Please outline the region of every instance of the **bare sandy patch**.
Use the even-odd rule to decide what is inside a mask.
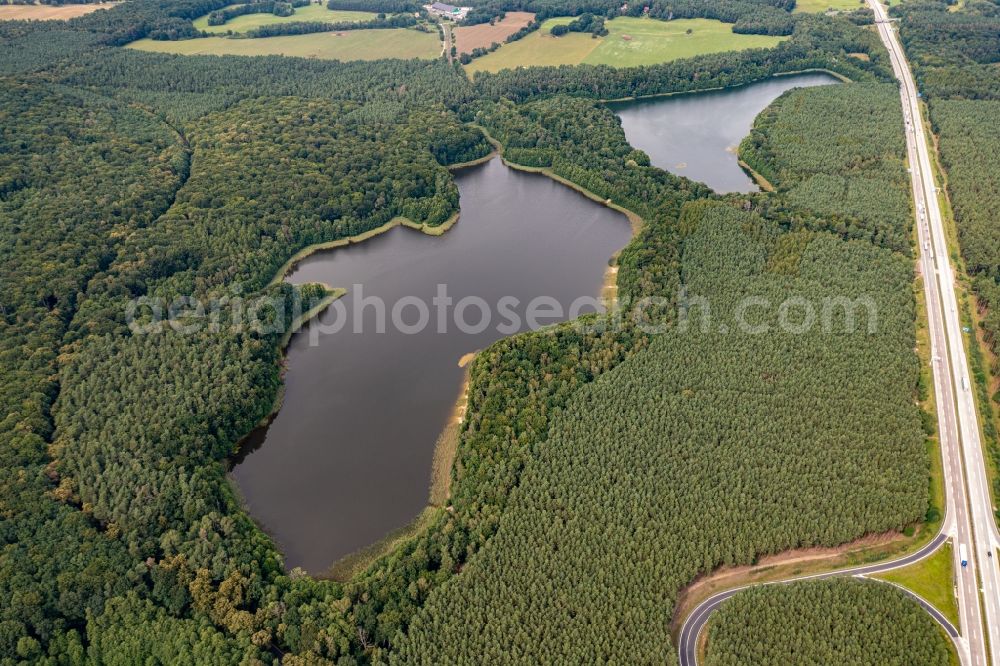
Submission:
[[[671,628],[672,635],[677,636],[687,615],[702,601],[717,592],[739,586],[785,579],[791,577],[819,573],[836,569],[890,558],[905,550],[907,546],[920,542],[904,536],[897,531],[869,535],[836,547],[810,547],[790,550],[762,557],[755,566],[722,566],[708,575],[701,575],[680,591],[675,607]]]

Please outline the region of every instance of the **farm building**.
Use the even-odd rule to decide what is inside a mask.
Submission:
[[[460,7],[438,2],[423,7],[428,11],[433,14],[457,21],[464,19],[468,13],[470,9],[469,7]]]

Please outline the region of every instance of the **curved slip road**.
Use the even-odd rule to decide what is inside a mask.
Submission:
[[[679,639],[679,657],[681,666],[697,666],[697,647],[698,639],[713,612],[725,601],[739,592],[755,585],[747,585],[720,592],[704,600],[692,611],[683,624]],[[917,562],[930,555],[948,540],[948,535],[942,530],[934,539],[914,553],[895,560],[766,583],[760,583],[756,585],[778,585],[843,576],[851,576],[860,577],[897,569]],[[945,630],[954,641],[959,637],[959,632],[939,611],[924,599],[904,588],[899,588],[920,603]]]

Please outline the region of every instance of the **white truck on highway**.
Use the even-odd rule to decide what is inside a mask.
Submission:
[[[966,567],[968,563],[967,555],[966,551],[966,547],[964,543],[959,545],[959,553],[961,565],[962,567]]]

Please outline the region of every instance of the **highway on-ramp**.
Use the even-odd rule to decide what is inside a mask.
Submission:
[[[819,579],[834,576],[872,574],[905,566],[924,558],[952,537],[960,624],[957,630],[931,604],[909,592],[946,630],[956,645],[963,666],[1000,666],[1000,567],[993,553],[1000,541],[995,523],[973,393],[965,351],[954,280],[921,111],[918,93],[906,57],[884,8],[877,0],[867,0],[875,15],[878,32],[891,58],[894,73],[899,82],[919,242],[920,264],[927,307],[936,400],[946,494],[945,520],[937,537],[915,553],[893,561],[825,573],[793,580]],[[718,593],[699,604],[686,619],[680,634],[678,647],[681,666],[696,666],[698,638],[713,610],[743,587]],[[964,549],[969,564],[962,566],[960,553]]]
[[[702,601],[691,613],[683,624],[679,638],[679,654],[681,666],[696,666],[698,638],[712,613],[725,601],[748,586],[743,586],[720,592]],[[914,553],[896,560],[790,579],[783,581],[763,584],[784,584],[808,580],[818,580],[838,576],[852,575],[857,576],[868,575],[903,567],[916,562],[928,556],[939,548],[949,537],[942,531],[930,542]],[[918,596],[904,590],[920,603],[945,629],[954,641],[957,637],[959,632],[938,610]]]

